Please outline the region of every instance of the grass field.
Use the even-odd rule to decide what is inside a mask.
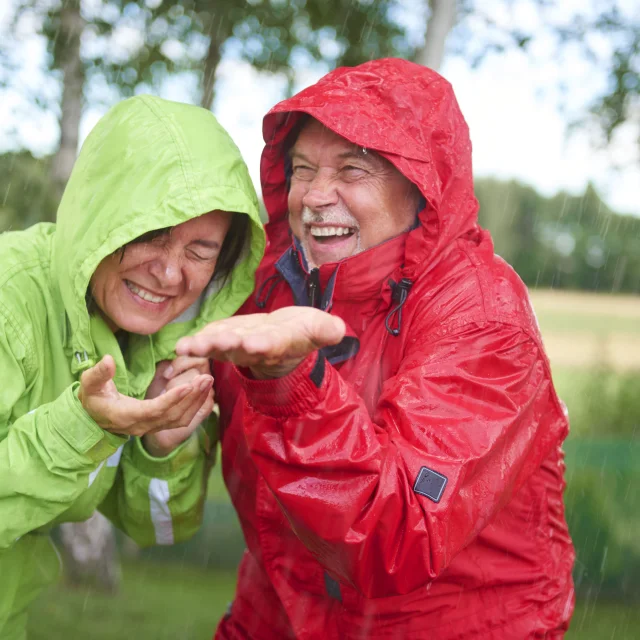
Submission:
[[[235,577],[233,573],[203,570],[192,567],[136,563],[125,566],[122,591],[116,596],[108,596],[88,590],[75,591],[57,587],[42,595],[32,608],[29,625],[29,640],[190,640],[206,640],[212,637],[217,622],[224,613],[233,596]],[[604,602],[586,603],[578,602],[567,640],[636,640],[640,635],[640,610],[636,607]]]
[[[546,349],[554,369],[575,368],[579,370],[596,366],[609,366],[617,370],[640,369],[640,296],[621,296],[542,290],[531,292],[531,297],[542,332]]]

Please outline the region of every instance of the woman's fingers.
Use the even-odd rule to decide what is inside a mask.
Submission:
[[[189,416],[191,415],[193,404],[197,402],[200,407],[202,403],[200,397],[212,388],[213,378],[209,375],[204,375],[196,377],[186,388],[191,389],[186,395],[177,398],[174,402],[167,405],[163,408],[162,415],[154,420],[154,427],[169,429],[187,426],[190,422]],[[179,387],[170,390],[158,399],[169,396],[184,387]]]
[[[196,369],[189,369],[167,381],[165,391],[187,384],[191,384],[194,380],[202,374],[201,372]]]
[[[168,380],[173,379],[187,371],[192,369],[201,374],[206,374],[210,373],[210,363],[208,358],[188,355],[180,355],[174,359],[163,373],[164,378]]]
[[[197,425],[212,411],[213,403],[211,399],[211,406],[205,414],[205,408],[210,398],[213,399],[212,382],[211,376],[201,376],[202,379],[198,380],[194,383],[194,393],[191,393],[178,403],[172,407],[166,412],[164,420],[155,423],[150,426],[149,433],[184,428]],[[196,425],[192,425],[195,419],[200,413],[203,415],[198,418]]]

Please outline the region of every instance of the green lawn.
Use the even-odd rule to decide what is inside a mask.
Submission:
[[[637,640],[640,636],[640,608],[637,606],[603,602],[594,603],[578,603],[573,616],[570,630],[566,635],[566,640]]]
[[[632,295],[613,295],[568,291],[550,290],[530,290],[530,295],[542,332],[571,332],[578,331],[599,334],[621,333],[640,336],[640,297]]]
[[[202,640],[211,638],[217,624],[233,597],[235,578],[235,572],[206,571],[193,567],[170,564],[139,563],[125,565],[121,592],[115,596],[109,596],[87,589],[70,590],[60,586],[52,588],[38,599],[31,608],[29,623],[29,640]]]
[[[210,571],[172,564],[154,564],[139,562],[125,566],[121,592],[115,596],[108,596],[89,590],[69,590],[59,586],[51,589],[40,597],[32,607],[30,614],[29,640],[123,640],[205,640],[211,638],[218,620],[224,612],[233,595],[235,576],[232,572]],[[595,604],[578,603],[567,640],[634,640],[640,637],[640,611],[638,607],[600,602]]]

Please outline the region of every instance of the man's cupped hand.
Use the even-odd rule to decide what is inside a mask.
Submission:
[[[248,367],[256,378],[275,378],[285,376],[296,368],[308,355],[321,348],[339,343],[345,335],[346,327],[342,320],[325,312],[309,307],[286,307],[273,312],[233,317],[211,323],[194,336],[183,338],[177,342],[176,351],[179,355],[186,355],[206,357],[221,361],[229,361],[239,367]]]

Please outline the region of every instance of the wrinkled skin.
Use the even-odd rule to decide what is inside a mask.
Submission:
[[[92,277],[90,285],[92,296],[106,321],[114,332],[119,330],[146,335],[153,334],[177,317],[195,302],[211,279],[220,250],[231,221],[232,213],[216,211],[208,213],[173,227],[170,232],[151,241],[131,244],[122,252],[117,252],[102,260]],[[142,298],[140,294],[155,298],[151,300]]]

